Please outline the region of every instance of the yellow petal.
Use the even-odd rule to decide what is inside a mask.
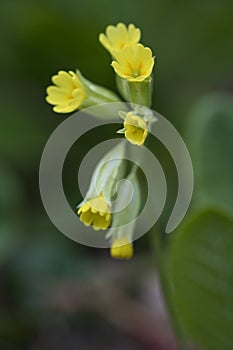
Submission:
[[[134,28],[136,27],[132,24],[130,24],[128,28],[129,34],[129,39],[131,43],[136,43],[140,41],[141,33],[139,28]]]
[[[100,34],[99,36],[99,40],[102,45],[115,57],[115,55],[125,47],[129,46],[133,46],[137,44],[140,39],[140,30],[137,28],[132,24],[131,23],[128,27],[123,23],[119,23],[115,26],[111,25],[107,26],[106,31],[106,35],[104,34]]]
[[[52,82],[56,85],[60,87],[64,90],[72,90],[72,88],[73,84],[71,76],[66,72],[64,71],[59,71],[58,74],[52,77]]]
[[[46,101],[51,104],[63,104],[68,102],[68,95],[62,91],[62,90],[57,87],[53,86],[49,86],[46,90],[48,96],[46,96]]]
[[[97,214],[96,214],[94,218],[93,225],[94,228],[99,228],[104,230],[105,228],[106,230],[109,225],[109,222],[105,220],[105,216],[101,216]]]
[[[58,113],[70,113],[74,111],[75,110],[77,109],[72,106],[70,107],[67,105],[55,105],[57,106],[53,107],[53,110]]]
[[[82,212],[80,216],[80,220],[87,225],[91,225],[94,219],[94,217],[93,213],[89,210],[86,212]]]

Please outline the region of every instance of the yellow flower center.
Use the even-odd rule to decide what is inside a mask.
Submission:
[[[137,71],[133,71],[132,76],[136,78],[137,77],[141,75],[140,71],[138,69]]]

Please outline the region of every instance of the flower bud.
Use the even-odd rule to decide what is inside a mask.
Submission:
[[[133,255],[133,247],[132,242],[133,238],[133,234],[136,222],[136,218],[139,212],[141,204],[141,196],[139,183],[137,177],[135,173],[135,166],[134,169],[131,173],[126,179],[123,184],[118,194],[118,197],[116,201],[114,211],[119,210],[116,212],[114,212],[112,220],[112,227],[106,236],[107,239],[110,239],[111,243],[111,247],[110,252],[112,257],[120,259],[130,259]],[[131,186],[128,185],[130,181]],[[129,203],[126,207],[124,205]]]

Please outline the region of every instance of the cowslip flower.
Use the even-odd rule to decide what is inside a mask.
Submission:
[[[119,23],[115,26],[109,25],[106,29],[106,34],[101,33],[99,36],[99,40],[102,45],[110,52],[112,56],[115,56],[115,53],[122,50],[125,46],[130,46],[130,47],[135,45],[139,42],[141,34],[140,29],[135,27],[133,24],[129,24],[128,29],[125,24],[121,23]]]
[[[123,50],[115,53],[115,60],[111,64],[115,71],[117,75],[131,82],[141,82],[150,76],[154,65],[154,57],[152,56],[152,52],[150,48],[146,47],[145,48],[141,43],[131,47],[125,46]]]
[[[87,226],[88,226],[92,225],[95,231],[102,229],[103,230],[107,229],[110,225],[111,221],[111,216],[110,207],[106,200],[105,200],[104,196],[101,192],[100,195],[85,202],[81,205],[77,212],[80,216],[80,220]]]
[[[131,242],[129,242],[126,236],[123,236],[123,237],[119,239],[115,239],[112,244],[110,249],[110,253],[113,258],[120,259],[131,259],[133,256],[133,246]]]
[[[140,116],[136,115],[132,112],[128,112],[124,120],[124,128],[120,130],[117,131],[117,133],[124,133],[126,139],[131,143],[135,145],[141,146],[143,145],[148,134],[148,127],[146,122]]]
[[[112,198],[116,192],[116,184],[124,171],[125,164],[123,163],[125,150],[125,142],[121,142],[114,147],[98,162],[91,179],[89,188],[83,201],[77,206],[77,213],[81,221],[87,226],[93,226],[94,230],[105,230],[110,226],[112,217],[111,208],[112,202],[111,204]]]
[[[54,105],[53,110],[58,113],[67,113],[72,112],[78,109],[82,103],[87,97],[85,89],[78,76],[72,71],[67,72],[65,71],[59,71],[58,74],[52,77],[52,81],[55,85],[47,87],[46,91],[47,93],[46,100],[49,104]]]

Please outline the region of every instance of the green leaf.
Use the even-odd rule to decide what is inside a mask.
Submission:
[[[176,316],[185,332],[194,343],[199,344],[205,349],[214,350],[224,349],[225,350],[232,349],[233,341],[233,334],[232,330],[233,318],[233,221],[221,213],[214,210],[209,210],[197,215],[190,221],[177,230],[173,237],[169,248],[168,265],[168,270],[170,274],[172,285],[171,292],[172,290],[171,300],[175,309]]]
[[[194,203],[198,208],[202,207],[216,207],[233,216],[233,164],[232,160],[233,142],[233,103],[231,98],[226,95],[221,95],[213,94],[206,97],[197,104],[192,113],[189,119],[188,136],[188,143],[194,167],[195,182]]]

